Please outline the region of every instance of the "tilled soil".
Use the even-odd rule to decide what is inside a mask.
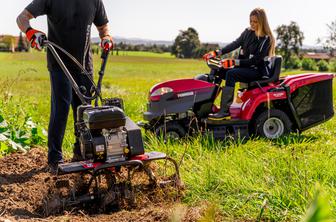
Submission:
[[[55,183],[58,178],[49,173],[47,167],[47,156],[45,151],[40,148],[34,148],[24,154],[15,153],[0,159],[0,221],[80,221],[179,221],[197,221],[200,217],[205,208],[199,207],[192,208],[183,206],[179,202],[180,192],[173,192],[173,190],[152,189],[147,189],[142,192],[138,190],[135,194],[137,200],[131,205],[124,205],[115,208],[102,211],[99,206],[91,205],[88,207],[78,206],[61,210],[56,212],[50,212],[46,216],[46,207],[49,200],[57,193]],[[71,175],[64,178],[70,180],[79,175]]]

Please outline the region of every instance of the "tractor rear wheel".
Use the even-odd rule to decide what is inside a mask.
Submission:
[[[256,135],[264,137],[271,139],[275,139],[280,137],[290,132],[291,131],[292,123],[290,119],[286,113],[280,110],[276,109],[271,109],[263,111],[255,120],[254,128]]]

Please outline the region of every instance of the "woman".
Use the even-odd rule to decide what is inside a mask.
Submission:
[[[267,77],[268,71],[265,59],[268,56],[274,56],[275,52],[275,41],[266,16],[264,9],[256,8],[250,14],[250,28],[248,28],[242,33],[238,39],[219,50],[213,51],[208,53],[203,56],[205,60],[228,53],[240,47],[241,47],[238,59],[225,59],[221,61],[224,69],[220,73],[225,77],[226,83],[222,90],[222,94],[220,110],[214,114],[210,114],[208,118],[221,120],[228,116],[229,116],[229,108],[233,100],[235,83],[240,82],[248,83],[259,79]]]

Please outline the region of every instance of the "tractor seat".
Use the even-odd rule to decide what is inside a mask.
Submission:
[[[275,56],[270,58],[270,67],[271,65],[270,72],[270,78],[251,82],[248,84],[248,88],[253,88],[267,85],[269,83],[276,82],[278,81],[280,76],[281,70],[282,57],[280,56]]]

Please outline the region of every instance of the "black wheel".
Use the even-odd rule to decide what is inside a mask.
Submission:
[[[280,137],[290,132],[291,131],[292,123],[286,113],[280,110],[276,109],[270,109],[264,111],[256,118],[254,126],[254,130],[255,134],[264,137],[271,139],[275,139]]]
[[[155,133],[158,137],[162,136],[166,139],[177,140],[182,138],[186,135],[186,131],[185,130],[181,124],[175,121],[170,121],[172,122],[168,122],[160,124],[159,126],[155,128]]]

